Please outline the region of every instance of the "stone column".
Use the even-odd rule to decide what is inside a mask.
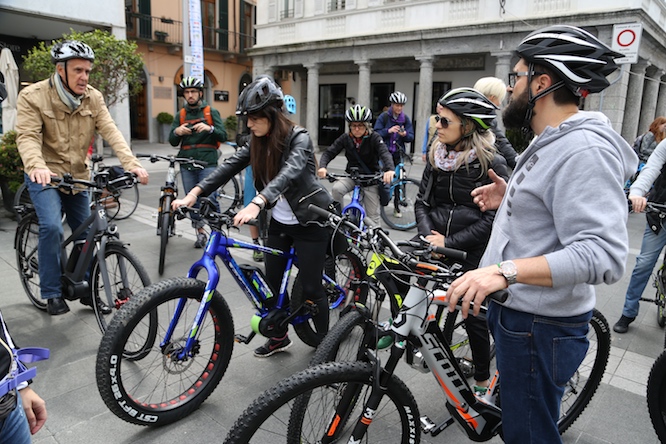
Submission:
[[[499,78],[506,84],[508,81],[508,74],[512,71],[511,60],[513,53],[509,51],[500,51],[498,52],[491,52],[491,56],[494,56],[496,59],[495,70],[495,77]],[[502,110],[498,110],[497,115],[498,127],[504,131],[504,127],[502,119]],[[502,105],[506,104],[506,99],[505,101]]]
[[[656,108],[656,117],[661,116],[666,116],[666,84],[664,84],[663,75],[663,69],[662,72],[662,77],[657,79],[659,82],[659,90]]]
[[[319,70],[322,64],[318,63],[314,63],[310,64],[304,65],[307,70],[307,103],[306,126],[316,150],[318,146],[318,131],[319,109]]]
[[[370,69],[372,62],[367,60],[361,60],[353,62],[358,66],[358,86],[357,101],[356,103],[371,109],[371,84],[370,79],[371,71]]]
[[[433,56],[429,55],[427,56],[417,56],[416,60],[420,62],[419,83],[419,87],[418,108],[415,112],[416,116],[412,116],[416,121],[415,135],[413,152],[416,158],[420,157],[422,153],[421,149],[425,135],[426,124],[432,112],[432,95],[433,73]]]
[[[632,65],[624,111],[624,117],[622,127],[622,136],[627,140],[633,141],[636,137],[638,133],[638,129],[644,83],[645,73],[649,63],[645,60],[639,60],[636,64]]]
[[[660,82],[661,76],[666,72],[662,69],[655,67],[654,69],[650,69],[650,75],[646,75],[642,102],[638,130],[638,134],[643,133],[648,130],[649,126],[655,118]]]
[[[274,76],[276,68],[275,66],[267,66],[264,68],[264,72],[261,74],[264,74],[270,77],[270,78],[274,78]]]

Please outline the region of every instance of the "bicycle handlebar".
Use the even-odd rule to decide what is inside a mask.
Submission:
[[[170,162],[184,164],[190,164],[198,168],[202,169],[208,166],[208,162],[193,159],[189,158],[184,158],[176,157],[172,155],[167,156],[155,154],[136,154],[136,158],[148,158],[151,163],[155,163],[160,160],[164,160]]]
[[[51,186],[71,191],[77,188],[75,185],[83,185],[87,188],[92,189],[97,192],[102,192],[106,188],[120,189],[123,188],[129,188],[135,185],[138,181],[137,176],[133,173],[126,171],[123,176],[110,180],[108,171],[102,171],[95,174],[95,177],[91,180],[76,179],[70,174],[64,174],[63,177],[51,177]]]
[[[382,183],[383,173],[379,172],[370,174],[363,174],[355,172],[350,173],[327,173],[325,178],[329,180],[329,182],[334,182],[342,178],[349,178],[362,185],[370,186]]]

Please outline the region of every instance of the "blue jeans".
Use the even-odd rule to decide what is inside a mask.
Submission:
[[[666,229],[662,228],[658,234],[654,234],[647,223],[646,225],[640,252],[636,259],[636,264],[632,273],[625,297],[625,302],[622,314],[630,318],[634,318],[638,315],[639,309],[639,301],[645,289],[662,249],[666,246]]]
[[[61,277],[60,250],[64,234],[61,214],[64,209],[68,224],[73,231],[81,225],[90,214],[89,200],[87,191],[74,194],[67,194],[49,186],[45,187],[31,181],[29,177],[25,174],[25,181],[39,221],[38,261],[39,265],[40,289],[42,299],[61,297]],[[84,239],[87,233],[85,231],[79,238]]]
[[[201,169],[188,170],[182,167],[180,170],[184,190],[186,195],[190,191],[200,182],[216,169],[215,165]],[[198,214],[192,214],[192,225],[195,229],[202,228],[205,224],[200,218]],[[217,211],[219,211],[219,205],[217,201],[217,192],[213,191],[209,196],[214,203]],[[199,202],[198,199],[193,208],[199,208]]]
[[[32,442],[31,435],[27,419],[21,402],[20,391],[17,400],[17,406],[4,420],[0,420],[0,444],[29,444]]]
[[[561,401],[565,385],[575,373],[587,352],[589,343],[587,336],[592,311],[581,315],[563,318],[545,317],[513,310],[491,302],[487,316],[489,328],[495,339],[497,364],[500,375],[502,422],[505,443],[561,443],[557,425]]]

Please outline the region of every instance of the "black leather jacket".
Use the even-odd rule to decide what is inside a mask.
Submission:
[[[467,260],[460,263],[467,269],[476,268],[484,251],[490,236],[495,211],[482,212],[474,202],[470,193],[473,189],[491,182],[486,173],[480,177],[481,165],[477,159],[469,164],[469,168],[463,167],[455,171],[443,171],[434,167],[428,162],[425,169],[415,204],[416,219],[419,235],[427,236],[434,230],[445,236],[445,246],[467,252]],[[490,166],[497,174],[506,180],[508,176],[506,161],[502,156],[496,154]]]
[[[321,184],[316,176],[316,166],[313,144],[306,130],[301,127],[294,127],[287,141],[285,150],[282,155],[280,171],[265,187],[255,181],[256,188],[261,195],[267,199],[269,208],[275,205],[280,195],[286,198],[299,223],[305,225],[312,223],[323,225],[322,221],[308,210],[309,203],[333,212],[333,200],[330,194]],[[250,147],[246,145],[237,150],[236,153],[198,184],[204,195],[208,195],[222,184],[226,183],[232,176],[238,173],[248,166],[250,162]]]

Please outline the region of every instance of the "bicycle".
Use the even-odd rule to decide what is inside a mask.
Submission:
[[[100,203],[106,210],[108,220],[123,220],[129,218],[135,211],[138,206],[139,200],[139,192],[138,183],[134,183],[130,188],[121,187],[111,190],[105,190],[105,192],[100,198]],[[91,158],[91,179],[92,181],[99,172],[110,172],[110,179],[117,179],[124,173],[120,167],[110,167],[102,164],[103,156],[95,153]],[[14,198],[14,208],[27,205],[32,203],[26,183],[22,183],[19,187]],[[92,200],[91,202],[91,210],[94,206]],[[20,219],[21,215],[16,215]]]
[[[112,315],[141,289],[150,284],[150,280],[146,271],[136,256],[120,240],[117,226],[109,223],[104,208],[100,203],[105,189],[113,190],[118,187],[132,187],[137,180],[129,173],[113,181],[108,181],[108,172],[98,172],[92,181],[74,179],[70,175],[52,179],[53,186],[69,191],[80,189],[77,185],[83,186],[90,190],[98,211],[93,211],[87,219],[68,237],[61,244],[61,260],[62,294],[65,299],[72,300],[89,298],[101,331],[105,331]],[[19,205],[16,209],[22,216],[16,232],[14,245],[21,282],[31,303],[40,310],[46,310],[47,301],[40,297],[38,252],[39,226],[37,215],[32,205]],[[88,229],[85,240],[77,239]]]
[[[648,410],[653,427],[661,443],[666,441],[666,336],[664,342],[664,351],[657,357],[650,371],[647,383],[646,398]]]
[[[417,260],[404,252],[381,230],[372,230],[371,236],[377,236],[388,246],[395,258],[415,273],[419,280],[408,292],[397,318],[388,331],[394,339],[384,366],[371,346],[382,334],[366,310],[361,308],[346,315],[340,322],[347,322],[354,313],[365,318],[367,349],[362,350],[363,361],[330,362],[311,367],[283,380],[260,396],[243,412],[227,435],[225,443],[277,442],[276,437],[284,436],[288,442],[387,442],[415,443],[420,441],[419,412],[416,401],[407,387],[393,372],[403,356],[414,366],[431,372],[443,389],[449,418],[437,426],[426,418],[422,421],[432,435],[438,433],[457,422],[470,439],[477,442],[486,441],[501,433],[500,380],[496,371],[486,395],[474,395],[462,372],[448,342],[430,309],[431,305],[441,310],[448,304],[432,290],[445,288],[459,274],[447,267]],[[605,370],[610,350],[610,335],[607,323],[600,313],[596,312],[591,325],[597,341],[589,345],[595,349],[592,362],[585,358],[575,378],[578,383],[583,376],[581,369],[590,371],[581,391],[576,391],[577,386],[568,388],[563,399],[564,407],[558,426],[562,434],[578,418],[597,389]],[[489,296],[501,302],[507,292]],[[331,223],[339,223],[339,219],[330,214]],[[567,398],[579,395],[570,406]],[[415,359],[415,349],[421,353],[420,359]]]
[[[641,297],[639,301],[652,302],[657,306],[657,322],[659,326],[663,328],[666,324],[666,257],[665,255],[663,262],[654,276],[653,282],[653,286],[656,290],[655,298],[647,298]],[[658,214],[661,218],[666,217],[666,204],[660,204],[652,202],[647,202],[646,211]]]
[[[406,155],[401,149],[400,161],[395,168],[395,175],[389,189],[390,202],[386,207],[382,206],[380,211],[382,219],[390,228],[402,231],[406,231],[416,227],[416,219],[414,207],[420,186],[420,181],[407,177],[404,161],[412,162],[411,157]]]
[[[348,173],[343,173],[339,174],[333,173],[327,173],[326,177],[330,182],[334,182],[342,178],[348,178],[354,180],[354,187],[351,193],[351,201],[342,210],[342,214],[347,216],[347,220],[363,231],[365,227],[366,212],[361,202],[363,198],[363,187],[368,186],[377,185],[382,186],[383,173],[367,174],[361,174],[359,168],[353,166]]]
[[[288,302],[287,287],[292,266],[298,262],[293,248],[286,252],[231,238],[225,233],[233,224],[233,214],[213,213],[209,199],[203,199],[199,213],[211,227],[212,232],[201,259],[193,264],[186,277],[168,279],[151,286],[131,300],[112,321],[100,344],[96,368],[97,385],[101,396],[108,408],[121,419],[131,423],[143,425],[163,425],[177,421],[197,409],[218,385],[228,366],[234,341],[248,345],[257,333],[266,336],[291,324],[301,340],[314,348],[320,341],[311,319],[316,307],[302,292],[293,291]],[[231,312],[224,298],[216,288],[220,277],[215,258],[220,259],[256,311],[251,321],[252,332],[248,335],[235,334]],[[273,291],[267,283],[263,272],[254,265],[238,264],[231,254],[233,248],[282,256],[288,260],[279,291]],[[330,318],[333,323],[348,300],[349,293],[331,277],[324,275],[331,313]],[[141,359],[126,359],[126,350],[145,350]],[[357,260],[350,250],[342,254],[353,264]],[[195,279],[202,270],[207,274],[207,282]]]

